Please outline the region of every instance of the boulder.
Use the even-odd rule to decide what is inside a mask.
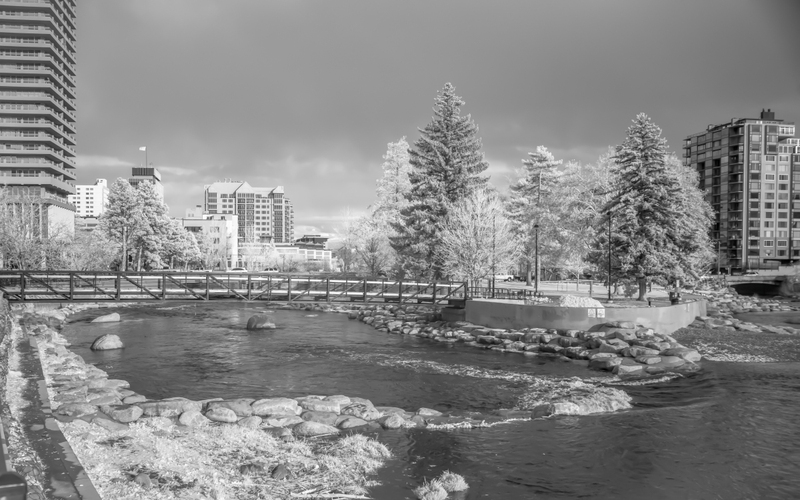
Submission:
[[[311,411],[306,411],[301,414],[301,418],[305,421],[316,422],[328,425],[335,425],[339,416],[338,414],[333,412]]]
[[[91,423],[95,424],[111,432],[124,431],[128,430],[128,425],[108,418],[97,416],[92,419]]]
[[[383,414],[374,407],[371,403],[354,402],[341,409],[340,415],[354,416],[367,421],[372,421],[380,418]]]
[[[95,339],[90,348],[90,349],[94,351],[103,350],[108,350],[121,349],[125,347],[121,340],[117,335],[110,334],[106,334]]]
[[[682,358],[683,360],[693,362],[700,361],[702,357],[697,350],[682,347],[677,348],[670,348],[663,351],[660,354],[664,356],[676,356]]]
[[[597,358],[589,360],[589,368],[599,370],[611,371],[614,367],[621,364],[623,358],[618,357],[608,358]]]
[[[129,423],[134,421],[141,417],[143,413],[142,409],[137,406],[133,406],[117,405],[113,406],[109,405],[101,406],[101,411],[111,418],[121,423]]]
[[[197,410],[188,410],[180,415],[178,422],[182,425],[189,427],[201,427],[206,425],[210,423],[210,420],[204,416],[203,416],[201,412]]]
[[[361,427],[369,424],[369,422],[359,418],[351,416],[339,416],[336,423],[336,427],[340,429],[348,429],[357,427]]]
[[[237,425],[247,428],[252,429],[258,429],[262,422],[262,418],[257,416],[249,416],[242,419],[238,421]]]
[[[291,416],[296,415],[298,404],[296,400],[288,398],[270,398],[255,401],[251,404],[253,415],[259,416],[276,415],[280,415]]]
[[[656,355],[643,355],[635,357],[635,362],[640,363],[647,365],[650,365],[659,363],[663,360],[660,356]]]
[[[205,417],[212,421],[226,423],[236,423],[239,419],[235,412],[229,408],[221,407],[215,407],[217,408],[212,408],[205,413]]]
[[[141,395],[136,394],[131,396],[126,397],[122,400],[123,404],[133,404],[137,403],[144,402],[146,401],[146,397]]]
[[[588,297],[565,295],[559,296],[558,305],[560,307],[569,307],[592,308],[604,308],[604,305],[595,299]]]
[[[95,406],[84,403],[68,403],[62,405],[57,408],[56,413],[59,415],[74,417],[79,417],[93,414],[97,412],[97,407]]]
[[[233,400],[213,401],[208,403],[206,408],[209,410],[216,408],[227,408],[231,410],[239,417],[248,417],[253,415],[253,409],[251,405],[254,401],[251,399],[243,398]]]
[[[275,329],[276,327],[272,317],[268,315],[261,314],[255,315],[249,318],[247,323],[246,330]]]
[[[317,422],[305,421],[298,424],[292,429],[293,435],[300,437],[311,437],[324,435],[337,434],[341,431],[335,427]]]
[[[330,401],[311,399],[306,399],[299,402],[299,406],[306,410],[320,412],[332,412],[336,414],[340,414],[341,404],[336,401]]]
[[[289,416],[285,417],[272,417],[263,419],[263,424],[269,427],[286,427],[295,425],[301,423],[305,422],[301,417],[297,416]]]
[[[166,400],[138,403],[138,405],[143,411],[143,415],[149,417],[161,416],[162,417],[175,417],[180,415],[186,411],[193,410],[200,411],[202,407],[201,403],[185,399],[174,399],[172,400]]]
[[[117,313],[113,313],[100,316],[91,321],[91,323],[99,323],[116,322],[120,322],[120,315]]]
[[[401,415],[396,413],[392,413],[378,419],[378,423],[385,429],[396,429],[400,428],[404,426],[405,420]]]
[[[423,407],[419,408],[416,414],[425,417],[442,416],[442,412],[435,410]]]

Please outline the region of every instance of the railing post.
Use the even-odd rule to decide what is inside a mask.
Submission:
[[[251,300],[252,278],[252,277],[248,272],[247,279],[247,297],[248,301]]]
[[[288,276],[287,279],[287,288],[288,300],[291,304],[292,300],[292,293],[291,280],[291,276]]]
[[[402,279],[400,280],[399,281],[398,299],[398,303],[402,303],[403,283]]]
[[[210,280],[209,275],[210,274],[206,273],[205,280],[205,300],[209,300],[210,298]]]
[[[116,291],[115,300],[118,301],[121,299],[121,281],[122,273],[118,272],[116,278]],[[96,275],[95,277],[95,289],[96,287]]]
[[[367,283],[368,279],[364,278],[362,283],[363,289],[362,296],[362,300],[365,304],[367,301],[367,288],[368,284]]]
[[[70,301],[74,301],[74,279],[73,272],[69,272],[69,289]]]
[[[437,287],[436,282],[434,279],[433,286],[432,299],[432,303],[435,307],[436,303],[436,295]]]
[[[464,291],[464,301],[469,300],[469,288],[468,281],[464,281],[463,283]]]
[[[20,294],[23,301],[25,301],[25,272],[21,272],[20,275]]]
[[[328,277],[326,277],[326,302],[330,303],[330,278]]]
[[[167,282],[167,274],[165,271],[163,274],[162,272],[161,300],[166,300]],[[144,287],[144,281],[142,277],[142,279],[141,286]]]

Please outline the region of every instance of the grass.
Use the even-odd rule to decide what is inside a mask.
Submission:
[[[254,430],[231,425],[219,425],[190,429],[173,426],[166,428],[144,422],[132,424],[127,431],[111,433],[97,426],[76,422],[61,425],[78,457],[103,498],[121,500],[210,498],[217,500],[252,499],[276,499],[314,492],[306,498],[322,497],[339,493],[347,495],[364,495],[369,487],[378,483],[368,479],[391,455],[384,445],[361,435],[352,435],[335,441],[319,440],[284,442],[261,430]],[[136,476],[143,473],[150,477],[153,488],[146,490],[131,480]],[[269,472],[281,463],[289,472],[287,479],[273,479]]]
[[[468,489],[468,485],[462,476],[449,471],[444,471],[439,477],[423,483],[423,485],[415,489],[414,493],[419,500],[444,500],[448,497],[448,493],[464,491]]]

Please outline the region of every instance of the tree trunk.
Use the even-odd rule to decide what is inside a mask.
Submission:
[[[639,289],[639,296],[636,301],[642,301],[646,300],[647,286],[647,280],[646,276],[638,276],[637,281]]]
[[[532,284],[532,275],[531,266],[530,262],[527,262],[526,267],[526,286],[531,286]]]

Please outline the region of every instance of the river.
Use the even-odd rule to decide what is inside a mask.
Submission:
[[[625,391],[633,397],[633,408],[613,413],[510,422],[483,429],[449,431],[413,429],[372,433],[393,450],[394,458],[378,473],[382,485],[370,492],[376,500],[414,499],[411,489],[447,470],[462,474],[470,485],[466,499],[537,499],[558,498],[677,499],[800,498],[800,430],[796,416],[800,403],[800,349],[781,349],[780,362],[762,363],[701,362],[701,372],[652,384],[621,384],[614,378],[573,364],[433,342],[427,339],[386,334],[339,314],[275,311],[276,331],[248,332],[243,328],[250,316],[266,308],[257,304],[198,304],[120,310],[122,323],[90,324],[91,318],[111,311],[89,311],[73,316],[64,333],[72,343],[71,349],[109,373],[110,377],[128,380],[133,390],[151,398],[182,396],[192,399],[346,394],[368,398],[377,405],[398,406],[410,410],[427,407],[447,412],[489,414],[500,408],[511,408],[540,381],[549,381],[553,390],[566,390],[570,376],[603,383]],[[90,352],[90,342],[103,333],[119,334],[126,346],[124,350]]]

